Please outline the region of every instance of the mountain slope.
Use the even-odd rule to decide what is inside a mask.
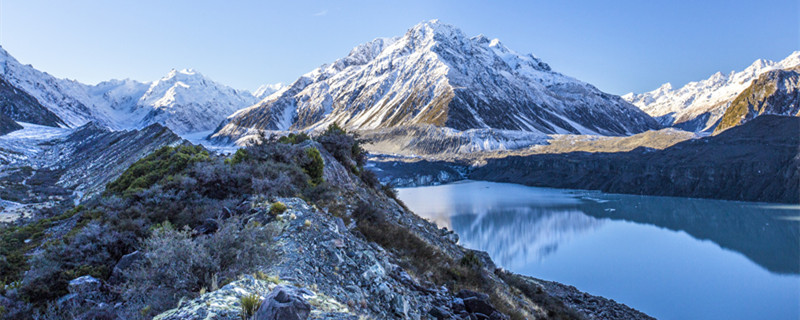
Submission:
[[[658,128],[658,124],[647,115],[618,97],[604,93],[590,85],[552,71],[548,65],[532,55],[520,55],[502,45],[499,41],[480,36],[468,38],[458,29],[434,20],[416,25],[400,38],[378,39],[354,48],[348,56],[307,73],[288,87],[249,108],[239,111],[224,122],[214,136],[234,140],[257,130],[315,129],[336,122],[350,129],[371,129],[415,125],[432,125],[460,130],[489,128],[507,130],[518,130],[541,133],[591,133],[609,135],[624,135]]]
[[[752,84],[732,101],[730,107],[726,110],[714,132],[716,134],[732,127],[740,125],[757,117],[764,114],[769,114],[795,116],[800,116],[800,75],[798,67],[793,70],[773,70],[760,75]]]
[[[674,89],[670,83],[665,84],[653,91],[640,94],[629,93],[622,97],[660,121],[663,125],[674,126],[691,131],[713,131],[717,123],[730,105],[733,99],[750,86],[751,82],[760,75],[771,70],[780,69],[789,69],[800,65],[800,51],[796,51],[780,62],[759,59],[742,71],[725,74],[718,72],[705,80],[689,83],[678,89]]]

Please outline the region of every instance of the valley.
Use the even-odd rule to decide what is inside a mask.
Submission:
[[[798,204],[800,195],[800,50],[780,61],[758,60],[740,72],[720,73],[674,90],[669,82],[650,92],[618,96],[559,72],[538,56],[518,52],[481,34],[473,36],[437,19],[415,24],[400,36],[373,39],[353,48],[347,55],[307,72],[288,84],[266,84],[251,92],[221,84],[193,69],[173,69],[156,81],[108,80],[93,85],[56,77],[18,61],[0,46],[0,318],[153,319],[243,319],[272,308],[277,296],[291,300],[297,319],[592,319],[711,318],[796,317],[797,273]],[[721,276],[725,271],[751,282],[743,284]],[[744,296],[753,304],[732,305]],[[253,311],[244,308],[246,303],[260,303]]]

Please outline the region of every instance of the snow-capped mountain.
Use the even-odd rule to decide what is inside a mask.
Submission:
[[[17,90],[23,91],[56,116],[48,125],[56,124],[71,127],[77,127],[91,121],[114,130],[142,128],[154,123],[163,124],[179,134],[212,130],[227,116],[240,109],[254,104],[259,99],[247,91],[236,90],[213,81],[193,70],[173,70],[161,79],[148,83],[144,83],[128,79],[107,81],[94,85],[87,85],[73,80],[59,79],[38,70],[29,65],[22,65],[0,46],[0,80],[7,82],[11,93],[18,94]],[[31,122],[28,118],[20,120]]]
[[[717,72],[707,79],[695,82],[691,82],[678,89],[674,89],[670,83],[666,83],[657,89],[649,92],[638,94],[630,93],[621,97],[637,106],[650,115],[657,118],[663,125],[670,125],[693,131],[712,131],[735,97],[745,90],[760,75],[771,70],[780,69],[789,69],[800,65],[800,51],[796,51],[780,62],[761,59],[757,60],[744,70],[739,72],[732,71],[728,74]]]
[[[604,93],[591,85],[553,71],[548,65],[532,55],[519,54],[505,47],[497,40],[491,40],[481,35],[470,38],[457,28],[434,20],[421,23],[408,30],[404,36],[396,38],[380,38],[354,48],[348,56],[309,72],[287,87],[251,107],[238,111],[223,123],[213,137],[235,140],[259,130],[316,129],[334,122],[351,129],[369,129],[428,124],[460,130],[487,128],[547,133],[587,133],[609,135],[631,134],[659,127],[655,120],[617,96]]]
[[[140,121],[139,126],[143,127],[154,123],[162,123],[177,133],[186,133],[213,130],[217,124],[229,115],[242,108],[251,105],[256,102],[256,98],[250,92],[237,90],[212,81],[194,70],[186,69],[182,70],[172,70],[165,77],[153,82],[136,103],[137,112],[147,112]]]
[[[71,127],[76,127],[91,121],[96,121],[109,127],[116,128],[116,121],[115,112],[108,103],[98,96],[89,92],[91,87],[73,80],[61,79],[56,78],[47,73],[39,71],[29,65],[22,65],[0,46],[0,77],[14,87],[32,96],[43,106],[59,117],[63,125]]]

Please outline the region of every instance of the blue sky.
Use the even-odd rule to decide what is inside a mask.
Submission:
[[[20,61],[57,76],[93,83],[113,78],[130,78],[143,81],[156,80],[173,68],[193,68],[217,81],[242,89],[253,90],[262,83],[289,82],[320,65],[346,55],[352,47],[375,38],[400,35],[416,23],[434,18],[459,27],[469,36],[480,34],[499,39],[507,46],[521,53],[533,53],[551,65],[555,70],[593,84],[605,91],[616,94],[649,91],[668,81],[676,86],[707,77],[717,71],[741,70],[758,58],[779,60],[800,48],[800,7],[797,0],[733,1],[464,1],[218,1],[186,0],[87,1],[0,0],[0,44]]]

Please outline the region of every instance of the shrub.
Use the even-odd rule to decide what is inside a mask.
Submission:
[[[314,186],[319,184],[323,182],[324,162],[322,156],[317,148],[312,147],[305,150],[305,153],[308,158],[303,165],[303,171],[311,177],[311,185]]]
[[[229,164],[234,165],[241,163],[247,160],[248,158],[248,154],[246,150],[244,149],[238,149],[232,157],[229,162]]]
[[[142,251],[144,259],[136,264],[134,268],[125,274],[126,282],[123,297],[130,314],[133,315],[146,306],[151,307],[151,316],[174,306],[181,298],[194,296],[203,288],[217,288],[217,282],[227,283],[241,274],[252,273],[257,266],[265,264],[269,260],[271,253],[266,245],[273,235],[261,228],[249,226],[241,227],[241,221],[237,216],[224,221],[217,232],[211,235],[192,238],[187,230],[175,230],[164,228],[155,231],[152,236],[144,241]]]
[[[108,184],[106,190],[107,193],[125,194],[148,188],[163,179],[168,178],[180,172],[190,165],[197,162],[209,160],[209,154],[202,146],[183,146],[173,147],[165,146],[136,162],[123,172],[123,174],[116,180]]]
[[[366,162],[366,151],[360,145],[362,141],[354,134],[349,134],[337,124],[333,123],[320,135],[315,139],[340,162],[347,167],[353,164],[361,168]]]
[[[310,138],[306,133],[301,132],[297,134],[293,133],[288,134],[290,135],[280,137],[277,141],[280,143],[289,144],[298,144],[311,139]]]
[[[260,306],[260,302],[261,302],[259,294],[249,294],[241,297],[239,301],[241,310],[240,316],[242,320],[248,320],[253,317]]]
[[[286,205],[281,202],[275,202],[270,206],[269,213],[274,216],[281,214],[287,210],[287,209]]]

